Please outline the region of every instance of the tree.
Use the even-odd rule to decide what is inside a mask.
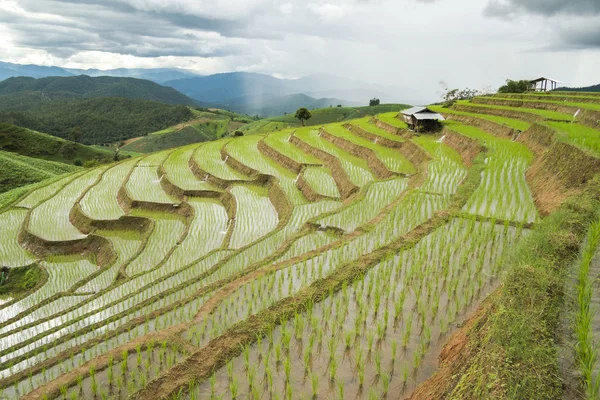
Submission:
[[[446,102],[454,102],[460,100],[470,100],[476,96],[482,95],[482,92],[478,90],[469,88],[461,89],[456,88],[454,89],[449,89],[448,85],[444,81],[440,81],[440,86],[442,87],[442,91],[437,93],[441,94],[442,99]]]
[[[523,93],[530,89],[531,85],[529,81],[525,80],[513,80],[507,79],[506,84],[502,86],[498,89],[498,93]]]
[[[376,106],[380,104],[380,99],[376,98],[374,98],[369,101],[369,106]]]
[[[304,121],[310,119],[312,116],[310,112],[307,108],[303,107],[301,108],[300,108],[296,111],[295,118],[300,120],[300,121],[303,127],[304,125]]]
[[[79,142],[82,136],[82,132],[80,127],[70,127],[67,132],[67,136],[68,140],[75,142]]]

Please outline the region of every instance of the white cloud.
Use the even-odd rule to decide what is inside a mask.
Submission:
[[[327,73],[390,86],[399,99],[407,93],[424,99],[437,100],[438,81],[445,80],[452,87],[500,86],[506,78],[524,78],[541,74],[553,76],[570,85],[594,84],[598,79],[594,66],[599,65],[600,52],[593,20],[583,16],[547,16],[537,12],[531,16],[524,12],[518,19],[490,18],[483,14],[488,2],[479,0],[334,0],[306,2],[298,0],[211,0],[191,2],[182,0],[87,0],[83,3],[78,0],[0,0],[0,60],[5,61],[84,68],[155,67],[191,68],[203,73],[243,70],[292,77],[316,73]],[[393,87],[406,87],[397,92]]]
[[[329,3],[321,4],[313,4],[308,5],[309,9],[316,15],[321,19],[325,21],[336,21],[345,16],[345,10],[340,6],[333,4]]]

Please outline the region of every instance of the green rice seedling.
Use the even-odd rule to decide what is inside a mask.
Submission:
[[[375,355],[374,360],[374,362],[376,373],[375,375],[378,379],[381,375],[381,355],[378,351]]]
[[[335,382],[337,375],[337,362],[335,357],[331,359],[330,358],[329,369],[330,380],[332,383]]]
[[[316,399],[318,395],[319,385],[319,378],[318,374],[312,372],[311,379],[312,398],[315,399]]]
[[[390,381],[390,375],[386,374],[384,374],[381,376],[382,382],[382,391],[383,389],[382,397],[386,397],[388,393],[389,389]]]
[[[226,366],[227,372],[227,374],[230,382],[232,381],[234,374],[234,364],[232,359],[231,361],[227,363],[227,368]]]
[[[234,375],[230,382],[230,390],[232,398],[232,399],[236,399],[238,394],[239,389],[238,384],[237,377],[235,376]]]
[[[289,356],[287,357],[286,357],[283,364],[284,364],[284,368],[285,378],[286,383],[289,383],[291,375],[291,360]]]
[[[213,373],[209,379],[210,388],[211,398],[213,398],[215,394],[216,383],[217,377],[216,378],[216,373],[217,372]]]

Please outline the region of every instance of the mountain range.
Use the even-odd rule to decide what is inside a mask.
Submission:
[[[332,105],[355,106],[368,104],[369,99],[375,97],[380,98],[381,102],[395,102],[414,103],[404,97],[411,97],[406,89],[371,84],[339,77],[329,74],[317,74],[295,79],[282,79],[263,74],[242,72],[232,72],[203,76],[189,70],[174,68],[146,69],[125,69],[104,70],[90,69],[86,70],[30,65],[24,65],[0,62],[0,81],[11,77],[24,76],[34,78],[41,78],[50,76],[73,77],[80,75],[95,76],[129,77],[148,80],[163,85],[172,87],[194,100],[197,106],[222,108],[241,113],[252,115],[271,116],[294,111],[299,107],[315,108]]]
[[[85,75],[78,76],[56,76],[40,78],[24,77],[12,77],[0,82],[0,110],[23,110],[51,101],[106,97],[118,97],[153,101],[168,104],[179,104],[195,106],[196,102],[173,88],[160,85],[152,81],[133,78],[113,77],[92,77]]]

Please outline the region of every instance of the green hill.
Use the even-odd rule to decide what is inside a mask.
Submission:
[[[227,111],[215,109],[192,110],[195,119],[150,134],[137,140],[132,141],[121,148],[122,151],[145,153],[168,149],[189,144],[208,141],[218,139],[232,132],[241,128],[251,121],[249,118]]]
[[[382,104],[376,106],[354,107],[331,107],[311,110],[312,118],[304,122],[308,126],[316,126],[330,123],[339,122],[371,115],[402,110],[410,107],[409,105],[401,104]],[[291,127],[297,127],[301,125],[299,120],[295,118],[294,113],[280,116],[263,119],[244,126],[241,130],[248,133],[263,133],[270,132]]]
[[[0,109],[0,122],[12,124],[47,133],[62,138],[76,138],[78,142],[89,145],[115,142],[145,135],[151,132],[161,130],[188,120],[192,118],[192,111],[185,105],[171,105],[151,101],[113,97],[94,98],[58,101],[53,101],[42,103],[26,111],[8,111]]]
[[[10,78],[0,82],[0,109],[18,111],[22,111],[36,107],[43,103],[68,99],[76,99],[100,97],[119,97],[152,101],[170,104],[196,105],[196,102],[185,95],[170,87],[163,86],[147,80],[131,78],[113,77],[106,76],[94,77],[81,75],[69,77],[60,77],[56,76],[36,79],[28,77],[20,77]]]
[[[80,169],[79,167],[62,163],[44,160],[25,156],[0,150],[0,194],[18,187],[34,183]]]
[[[114,155],[114,151],[107,149],[94,148],[46,134],[16,126],[4,123],[0,123],[0,150],[11,152],[30,157],[36,158],[68,164],[83,164],[91,160],[97,160],[101,163],[112,162]]]

